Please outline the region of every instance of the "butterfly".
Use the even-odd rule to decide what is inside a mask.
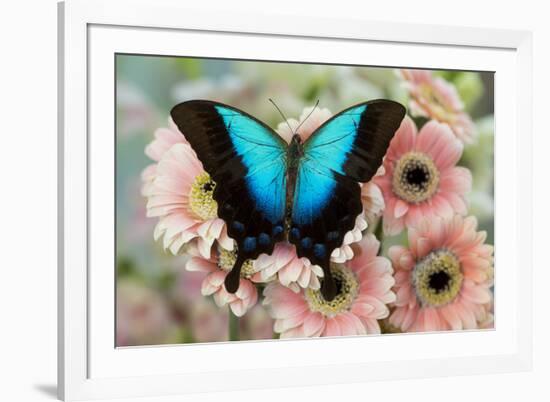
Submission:
[[[241,266],[247,259],[255,259],[262,253],[271,254],[276,243],[287,240],[296,246],[297,256],[306,258],[323,269],[321,293],[326,300],[333,300],[339,289],[331,274],[330,259],[333,250],[341,246],[346,233],[354,228],[357,217],[362,211],[360,182],[368,182],[378,170],[392,138],[404,118],[405,108],[399,103],[388,100],[373,100],[349,107],[325,122],[304,143],[296,131],[289,144],[267,125],[241,110],[221,103],[205,100],[192,100],[176,105],[171,111],[172,119],[188,141],[216,185],[212,196],[217,203],[218,216],[226,222],[228,234],[238,244],[235,264],[226,277],[224,284],[227,291],[234,294],[239,288]]]

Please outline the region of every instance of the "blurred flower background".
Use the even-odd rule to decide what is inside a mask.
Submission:
[[[281,336],[315,336],[388,332],[492,327],[492,249],[493,239],[493,148],[494,134],[493,111],[493,74],[481,72],[407,70],[381,68],[128,55],[116,55],[116,102],[116,271],[117,277],[116,310],[117,346],[226,341],[237,335],[240,340],[277,338]],[[408,107],[408,116],[399,136],[414,135],[428,156],[431,144],[421,139],[441,133],[441,145],[452,162],[441,168],[445,161],[411,160],[417,154],[409,152],[406,160],[386,158],[385,165],[373,182],[363,186],[363,201],[369,234],[360,243],[364,222],[342,251],[341,266],[356,276],[362,275],[354,287],[376,276],[381,298],[363,305],[364,288],[360,288],[338,313],[324,313],[335,306],[318,305],[318,269],[296,261],[281,244],[280,258],[261,257],[242,281],[247,283],[247,292],[231,300],[217,280],[223,270],[214,268],[226,251],[209,258],[220,247],[230,248],[222,225],[216,225],[217,216],[204,216],[209,230],[200,225],[175,232],[174,213],[168,222],[165,206],[147,204],[152,195],[159,196],[153,180],[173,174],[162,165],[170,163],[164,155],[172,155],[185,170],[194,162],[185,162],[188,152],[185,139],[169,119],[169,111],[176,103],[193,99],[209,99],[232,105],[251,114],[277,130],[285,138],[288,129],[268,98],[273,99],[291,121],[293,129],[319,99],[319,108],[308,124],[315,124],[354,104],[376,98],[393,99]],[[414,247],[424,239],[417,210],[424,211],[417,203],[426,201],[433,186],[439,186],[447,192],[434,198],[447,200],[429,209],[439,228],[454,226],[445,233],[472,233],[467,247],[476,250],[477,260],[461,260],[464,250],[460,249],[447,260],[434,247],[443,243],[451,248],[467,241],[461,238],[451,244],[448,239],[437,238],[424,251]],[[442,265],[455,282],[449,282],[449,294],[430,294],[413,287],[427,276],[405,276],[412,266],[430,273]],[[411,164],[425,163],[434,181],[419,193],[399,186],[393,177]],[[344,264],[356,252],[358,261],[373,260],[380,247],[379,274],[368,273],[354,260]],[[287,296],[308,311],[290,311],[281,306]],[[440,301],[454,298],[452,291],[462,297],[455,309],[441,307]],[[461,181],[444,177],[451,169],[462,169]],[[394,147],[396,156],[408,152],[407,144]],[[375,250],[369,258],[361,253],[366,244]],[[191,236],[198,236],[202,243],[190,243]],[[459,266],[468,267],[463,273],[456,273]],[[478,268],[483,269],[484,275],[474,274]],[[455,213],[469,218],[452,218]],[[317,127],[305,127],[309,133]],[[430,306],[425,300],[437,300]]]

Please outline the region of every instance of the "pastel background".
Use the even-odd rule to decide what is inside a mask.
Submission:
[[[351,105],[368,99],[389,98],[409,106],[411,96],[398,72],[389,68],[314,65],[123,55],[118,55],[117,59],[116,214],[117,329],[116,340],[118,346],[223,341],[229,340],[230,314],[227,306],[219,307],[214,300],[200,294],[204,274],[185,270],[188,255],[175,256],[165,251],[160,243],[154,240],[153,234],[157,219],[146,216],[146,200],[142,193],[142,172],[152,161],[143,153],[159,127],[168,127],[168,113],[173,105],[188,99],[211,99],[230,104],[248,112],[276,129],[282,119],[268,99],[272,97],[289,118],[298,119],[305,108],[319,100],[319,106],[335,113]],[[465,195],[468,201],[468,214],[477,217],[478,229],[487,231],[486,243],[493,244],[493,77],[492,73],[444,71],[434,71],[433,76],[441,78],[455,87],[466,111],[476,125],[476,140],[466,146],[458,164],[469,169],[472,174],[472,189]],[[278,338],[272,316],[261,303],[256,303],[238,322],[241,340]],[[384,237],[383,254],[394,244],[407,244],[406,236],[403,231],[400,235]],[[415,115],[414,120],[420,128],[426,119]]]

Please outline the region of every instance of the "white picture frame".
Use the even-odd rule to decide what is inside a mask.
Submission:
[[[70,0],[59,4],[59,327],[58,393],[63,400],[154,396],[200,392],[468,374],[530,370],[532,358],[531,320],[532,224],[531,144],[532,40],[531,32],[345,20],[325,20],[286,15],[284,25],[272,15],[216,14],[206,10],[188,9],[178,0]],[[495,215],[497,304],[495,331],[467,331],[431,334],[339,338],[311,340],[249,342],[133,348],[114,348],[114,284],[112,246],[113,161],[105,157],[113,145],[113,56],[118,52],[243,58],[267,60],[313,61],[495,71],[495,118],[496,136]],[[332,358],[318,352],[328,349],[335,351]],[[356,56],[368,49],[370,60]],[[218,357],[215,368],[209,363],[214,356]],[[453,344],[452,352],[442,346]]]

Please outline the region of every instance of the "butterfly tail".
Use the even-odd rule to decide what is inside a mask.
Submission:
[[[321,293],[323,297],[326,301],[332,301],[336,297],[337,289],[336,284],[333,277],[331,273],[330,264],[330,259],[328,259],[321,266],[323,270],[324,275],[321,286]]]
[[[238,290],[240,282],[240,274],[242,266],[247,258],[242,255],[238,254],[237,258],[233,267],[231,271],[227,275],[225,279],[224,283],[226,290],[230,293],[234,293]]]

